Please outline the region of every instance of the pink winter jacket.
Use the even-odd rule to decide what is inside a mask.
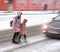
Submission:
[[[21,23],[20,28],[20,34],[22,35],[26,34],[26,23]]]
[[[12,25],[13,29],[13,32],[20,32],[20,25],[17,21],[17,17],[13,17],[13,21]]]

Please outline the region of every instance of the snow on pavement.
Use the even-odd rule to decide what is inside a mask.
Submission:
[[[29,15],[22,15],[21,18],[22,16],[21,20],[22,18],[21,23],[23,20],[24,19],[28,19],[27,26],[27,27],[30,26],[40,25],[41,24],[46,23],[52,20],[52,18],[58,15],[59,14],[42,14],[34,15],[36,14],[32,15],[33,14]],[[2,30],[11,29],[10,25],[10,21],[14,18],[13,17],[17,16],[15,14],[13,15],[1,15],[0,18],[0,30]]]

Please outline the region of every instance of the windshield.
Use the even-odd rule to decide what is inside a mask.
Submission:
[[[53,19],[55,20],[60,20],[60,15],[58,15],[58,16]]]

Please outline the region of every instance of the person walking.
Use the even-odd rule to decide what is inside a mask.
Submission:
[[[16,17],[13,17],[13,21],[12,25],[14,34],[13,37],[12,42],[15,43],[19,43],[19,42],[15,40],[17,40],[20,33],[20,29],[21,19],[22,12],[18,12]]]
[[[26,37],[26,27],[27,19],[24,19],[20,26],[20,31],[19,42],[21,42],[21,36],[24,36],[24,42],[28,43],[27,42]]]

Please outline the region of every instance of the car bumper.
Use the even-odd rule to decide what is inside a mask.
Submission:
[[[53,37],[60,38],[60,34],[57,34],[49,32],[45,32],[43,33],[47,36]]]

